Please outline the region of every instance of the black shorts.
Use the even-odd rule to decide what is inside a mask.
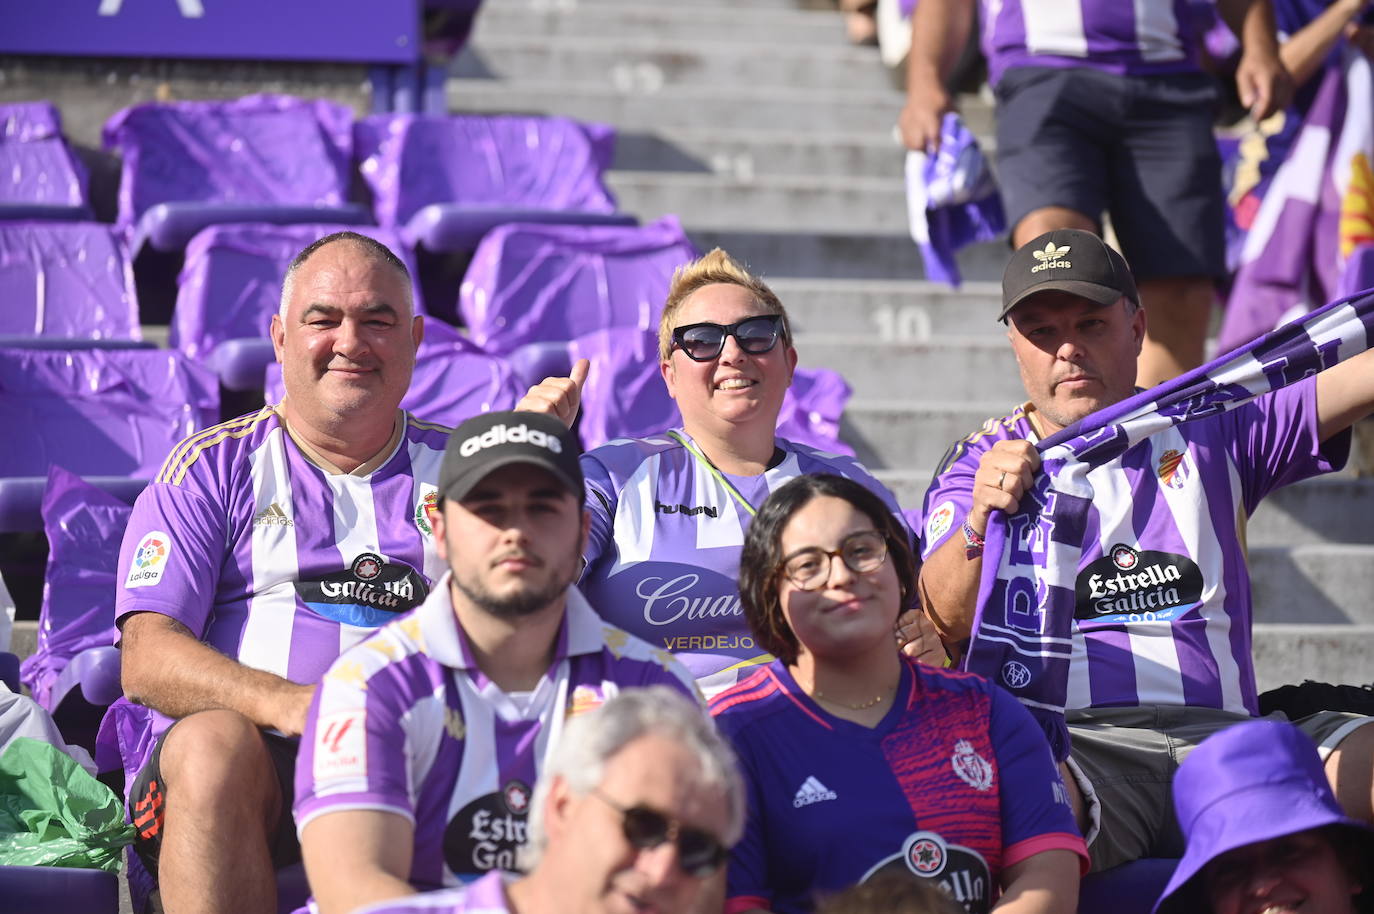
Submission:
[[[165,790],[160,768],[160,752],[173,725],[158,738],[148,762],[135,778],[129,794],[129,813],[137,831],[133,847],[144,865],[153,878],[157,876],[165,812]],[[301,853],[291,812],[294,800],[294,775],[299,741],[273,733],[261,732],[264,743],[275,770],[282,798],[282,812],[271,840],[271,859],[276,869],[301,861]]]
[[[1120,76],[1088,68],[1017,67],[1007,70],[996,87],[998,176],[1008,223],[1012,227],[1034,210],[1049,206],[1067,207],[1097,221],[1108,211],[1119,243],[1137,281],[1192,276],[1225,276],[1224,205],[1220,158],[1211,128],[1219,94],[1212,78],[1201,74],[1176,74],[1141,77]]]

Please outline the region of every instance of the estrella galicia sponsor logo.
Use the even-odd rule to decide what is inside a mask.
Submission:
[[[686,516],[696,516],[702,514],[714,519],[718,516],[718,509],[710,506],[690,506],[682,504],[671,505],[655,500],[655,512],[668,515],[679,514]]]
[[[932,831],[918,831],[907,838],[901,851],[881,861],[870,869],[860,881],[865,882],[880,875],[887,877],[903,874],[920,879],[933,881],[950,896],[960,903],[969,914],[985,914],[989,909],[990,872],[985,859],[973,848],[946,842],[941,835]]]
[[[484,795],[467,804],[450,820],[444,835],[444,855],[449,868],[456,874],[480,873],[495,869],[516,870],[518,849],[526,842],[527,818],[531,795],[530,787],[519,780],[511,780],[501,791]]]
[[[1124,544],[1116,544],[1102,557],[1093,562],[1079,573],[1076,583],[1076,618],[1080,621],[1114,623],[1169,621],[1179,618],[1202,601],[1203,579],[1199,566],[1185,555],[1149,550],[1139,550]]]
[[[423,576],[405,563],[387,561],[375,553],[362,553],[353,560],[348,570],[332,573],[314,580],[295,582],[297,594],[316,614],[333,621],[363,627],[377,627],[414,608],[428,596],[429,588]]]
[[[496,425],[481,434],[465,439],[460,446],[459,453],[464,457],[470,457],[484,449],[505,444],[529,444],[546,449],[555,454],[562,453],[562,443],[558,438],[536,429],[529,429],[525,423],[513,426],[504,424]]]
[[[172,540],[167,533],[160,531],[151,531],[142,538],[134,551],[125,583],[126,588],[152,586],[159,583],[166,569],[168,560],[172,547]]]

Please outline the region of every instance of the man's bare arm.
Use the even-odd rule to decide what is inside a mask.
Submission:
[[[973,23],[973,0],[920,0],[912,16],[912,41],[908,57],[907,100],[899,119],[899,127],[908,149],[932,151],[939,146],[940,123],[944,113],[954,107],[945,84],[969,38]]]
[[[128,699],[176,718],[212,708],[237,711],[261,727],[275,729],[287,735],[300,735],[315,686],[302,686],[280,677],[239,664],[198,640],[183,624],[157,612],[140,612],[125,618],[121,627],[121,682]]]
[[[1374,410],[1374,348],[1350,358],[1318,374],[1316,382],[1317,410],[1320,441],[1324,442]]]
[[[982,570],[982,557],[967,558],[963,533],[956,531],[928,557],[921,571],[919,582],[923,606],[947,643],[961,641],[970,636]],[[1034,484],[1034,475],[1041,465],[1038,453],[1029,440],[998,441],[981,457],[973,482],[973,503],[967,521],[978,536],[985,535],[991,511],[995,509],[1015,514],[1021,498]]]
[[[350,809],[326,813],[308,822],[301,834],[302,855],[313,894],[321,914],[344,914],[366,905],[415,894],[415,890],[407,881],[412,862],[415,826],[399,813],[377,810]]]

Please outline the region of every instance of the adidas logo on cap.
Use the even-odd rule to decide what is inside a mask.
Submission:
[[[496,425],[479,435],[470,437],[464,440],[459,447],[459,454],[463,457],[470,457],[484,449],[510,443],[525,443],[544,448],[555,454],[562,454],[562,443],[557,437],[536,429],[531,430],[524,423],[514,426]]]

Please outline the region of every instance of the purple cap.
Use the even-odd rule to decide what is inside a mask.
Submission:
[[[1173,792],[1177,816],[1187,847],[1168,885],[1154,909],[1154,914],[1187,914],[1208,909],[1199,875],[1207,864],[1229,850],[1299,832],[1334,825],[1350,827],[1374,847],[1374,830],[1346,816],[1336,801],[1326,777],[1323,763],[1312,740],[1290,723],[1260,719],[1232,726],[1206,739],[1185,759],[1174,777]]]

